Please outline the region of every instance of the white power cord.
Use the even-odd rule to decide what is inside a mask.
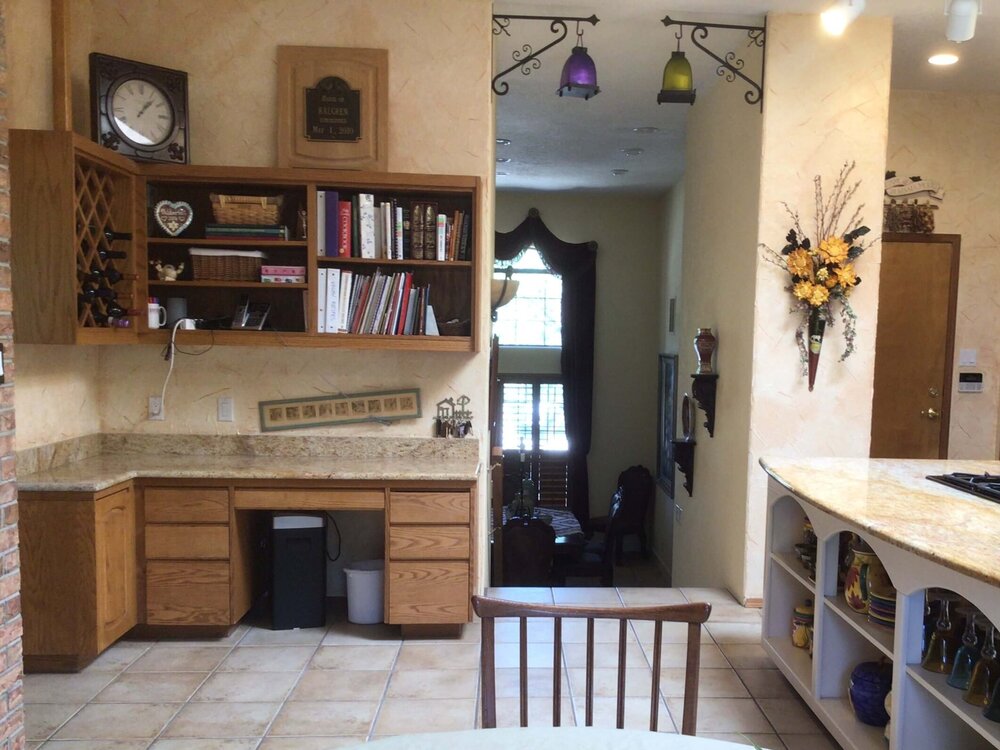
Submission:
[[[175,343],[177,330],[184,322],[189,321],[194,323],[197,319],[189,318],[179,318],[174,324],[172,328],[170,342],[168,343],[165,357],[169,364],[168,370],[161,390],[160,403],[160,412],[161,418],[165,413],[165,396],[168,384],[173,371],[176,351],[176,347]]]

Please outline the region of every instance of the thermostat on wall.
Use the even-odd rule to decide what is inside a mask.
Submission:
[[[983,392],[983,373],[959,373],[959,378],[958,391],[961,393],[979,393]]]

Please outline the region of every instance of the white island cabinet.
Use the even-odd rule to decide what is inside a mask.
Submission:
[[[972,750],[1000,747],[1000,723],[985,720],[980,710],[963,702],[961,692],[946,685],[946,677],[920,668],[926,589],[945,588],[966,598],[1000,628],[1000,504],[930,482],[925,476],[956,472],[1000,474],[1000,462],[839,459],[764,459],[760,462],[770,476],[768,491],[763,645],[787,678],[841,745],[852,750]],[[875,625],[848,608],[837,586],[839,538],[842,531],[855,532],[875,550],[897,591],[896,626],[892,631]],[[887,659],[893,664],[892,721],[887,742],[882,729],[858,723],[848,701],[848,679],[858,662]],[[791,645],[792,610],[809,597],[815,602],[813,654]],[[815,580],[797,559],[795,545],[803,541],[803,524],[808,518],[818,539]]]

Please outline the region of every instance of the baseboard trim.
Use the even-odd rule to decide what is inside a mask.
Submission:
[[[762,609],[763,605],[763,599],[760,597],[747,598],[744,604],[745,607],[749,608]]]

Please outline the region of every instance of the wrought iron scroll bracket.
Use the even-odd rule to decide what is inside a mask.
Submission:
[[[765,27],[728,24],[721,24],[693,21],[676,21],[668,15],[661,20],[665,27],[677,26],[682,36],[686,27],[691,30],[689,35],[691,43],[718,63],[716,74],[731,83],[738,78],[744,81],[749,87],[743,97],[748,104],[758,105],[763,112],[763,92],[765,68],[764,59],[766,50]],[[744,73],[745,61],[733,51],[728,51],[722,57],[701,43],[707,40],[709,29],[724,29],[745,31],[748,39],[747,47],[755,46],[761,49],[761,65],[759,82],[754,80]]]
[[[581,23],[597,24],[599,20],[595,14],[589,17],[568,17],[525,15],[503,15],[493,15],[492,32],[494,36],[506,35],[511,36],[508,29],[511,21],[547,21],[551,32],[555,35],[554,39],[535,51],[530,44],[524,44],[512,52],[513,64],[495,75],[492,80],[492,91],[499,96],[505,96],[509,91],[509,84],[501,79],[518,69],[526,77],[534,70],[538,70],[542,63],[540,56],[548,50],[562,42],[568,36],[569,30],[568,23],[575,23],[578,29]]]

